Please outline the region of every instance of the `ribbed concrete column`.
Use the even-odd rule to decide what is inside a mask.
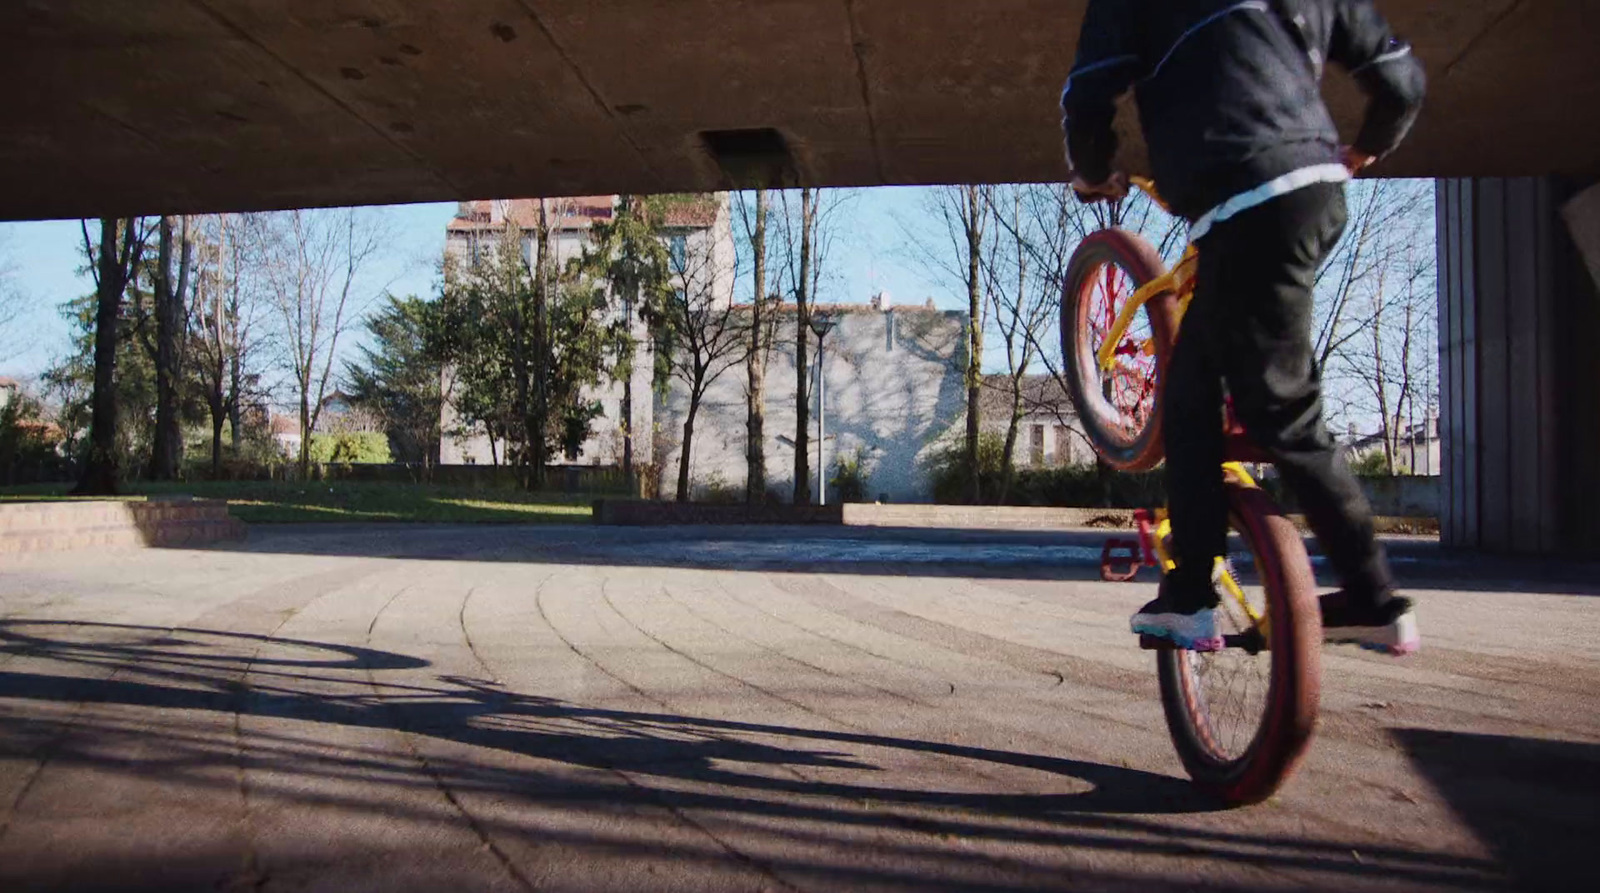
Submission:
[[[1600,552],[1600,298],[1559,211],[1579,185],[1548,178],[1439,180],[1437,185],[1443,469],[1442,528],[1446,545],[1496,552],[1547,554]]]

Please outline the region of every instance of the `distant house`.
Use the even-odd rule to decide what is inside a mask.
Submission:
[[[291,457],[299,456],[301,437],[298,417],[272,414],[269,419],[269,430],[274,441],[283,455]]]
[[[808,450],[814,501],[819,480],[832,478],[840,457],[859,457],[867,476],[866,495],[894,502],[928,502],[933,496],[926,460],[935,445],[964,419],[965,313],[922,307],[887,307],[880,304],[817,306],[812,312],[830,314],[838,324],[824,339],[822,371],[826,384],[822,418],[825,430],[825,451],[818,444],[817,338],[808,334],[810,409]],[[697,417],[690,494],[698,498],[713,488],[743,489],[747,474],[747,378],[742,364],[721,377],[710,387]],[[791,304],[778,307],[773,351],[766,368],[766,472],[770,491],[784,500],[792,496],[795,443],[797,308]],[[662,497],[674,497],[687,389],[677,382],[657,400],[654,459],[662,474]]]
[[[1395,441],[1393,453],[1396,475],[1435,476],[1441,474],[1441,446],[1438,417],[1431,417],[1426,421],[1414,425]],[[1384,439],[1381,432],[1352,439],[1346,447],[1349,460],[1353,464],[1384,454]]]
[[[315,434],[342,434],[368,432],[383,432],[382,423],[371,412],[357,405],[353,397],[341,391],[334,391],[323,399],[314,430]]]
[[[1016,468],[1046,468],[1093,464],[1096,457],[1081,427],[1071,398],[1055,376],[1046,374],[1028,374],[1022,380],[1022,418],[1012,458]],[[980,405],[982,430],[1004,437],[1008,429],[1012,410],[1012,384],[1008,374],[985,375]]]
[[[0,409],[7,407],[21,391],[21,383],[14,379],[9,377],[0,376]]]

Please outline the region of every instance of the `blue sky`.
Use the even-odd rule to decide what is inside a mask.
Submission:
[[[0,375],[30,377],[43,371],[69,350],[70,329],[58,310],[63,302],[92,291],[92,280],[79,270],[83,263],[79,220],[0,223],[0,264],[10,264],[14,284],[23,296],[23,312],[6,333],[0,333]],[[828,302],[865,303],[878,290],[887,290],[899,304],[920,303],[932,296],[940,306],[959,307],[962,300],[948,289],[928,280],[905,243],[903,220],[916,226],[927,188],[882,188],[852,191],[840,218],[838,236],[830,264],[832,272],[821,299]],[[444,227],[456,210],[454,202],[385,207],[396,238],[372,280],[391,283],[390,290],[397,294],[431,295],[435,288],[436,264],[444,242]]]

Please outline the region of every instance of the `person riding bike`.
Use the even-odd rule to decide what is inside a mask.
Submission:
[[[1165,373],[1164,436],[1175,567],[1162,581],[1158,596],[1132,617],[1132,630],[1196,649],[1219,648],[1215,559],[1226,553],[1227,507],[1221,467],[1224,461],[1224,389],[1251,440],[1268,454],[1301,505],[1343,587],[1321,599],[1325,638],[1405,654],[1419,644],[1411,601],[1396,594],[1386,555],[1376,540],[1370,506],[1326,427],[1311,333],[1315,276],[1348,222],[1343,184],[1361,169],[1395,149],[1417,119],[1425,88],[1425,74],[1407,44],[1397,38],[1369,0],[1091,0],[1061,104],[1073,187],[1081,200],[1119,199],[1127,193],[1126,177],[1112,169],[1118,142],[1113,129],[1116,99],[1133,88],[1155,178],[1172,210],[1192,223],[1190,238],[1200,249],[1195,291]],[[1319,87],[1327,61],[1347,69],[1369,99],[1365,120],[1352,146],[1343,148]]]

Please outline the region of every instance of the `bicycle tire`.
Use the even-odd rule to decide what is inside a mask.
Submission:
[[[1273,795],[1290,776],[1308,747],[1317,722],[1320,688],[1321,624],[1310,563],[1300,533],[1264,491],[1231,481],[1227,484],[1231,522],[1254,558],[1266,602],[1269,634],[1270,680],[1263,713],[1248,747],[1236,756],[1223,755],[1209,730],[1211,705],[1201,702],[1203,691],[1195,666],[1201,656],[1175,649],[1157,652],[1160,689],[1168,728],[1181,761],[1196,785],[1234,806],[1257,803]]]
[[[1148,241],[1124,230],[1110,229],[1091,234],[1082,241],[1069,262],[1063,286],[1061,333],[1064,377],[1084,432],[1100,458],[1113,469],[1126,472],[1146,471],[1159,465],[1164,457],[1161,419],[1163,378],[1177,330],[1177,299],[1170,291],[1153,297],[1142,308],[1154,343],[1153,381],[1139,403],[1147,402],[1143,424],[1133,431],[1126,431],[1102,390],[1105,384],[1095,354],[1090,319],[1093,303],[1089,297],[1096,280],[1108,266],[1121,270],[1134,286],[1115,300],[1116,308],[1135,290],[1166,272],[1158,252]]]

